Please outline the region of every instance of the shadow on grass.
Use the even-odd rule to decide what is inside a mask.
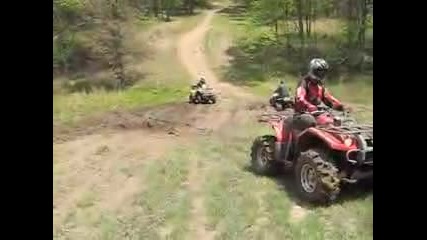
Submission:
[[[292,172],[288,172],[280,174],[276,176],[262,176],[255,173],[251,167],[248,165],[244,167],[244,171],[250,172],[255,175],[259,177],[266,177],[274,181],[278,185],[279,189],[283,191],[291,201],[303,207],[308,209],[312,209],[326,206],[319,204],[314,204],[303,201],[299,196],[298,191],[295,184],[294,176]],[[372,194],[373,194],[373,190],[372,183],[366,182],[355,183],[357,184],[347,185],[343,185],[341,192],[337,199],[331,204],[342,204],[349,201],[354,201],[358,199],[364,198]]]
[[[332,37],[326,37],[316,46],[305,47],[302,52],[297,44],[290,45],[284,40],[276,40],[270,36],[262,34],[249,41],[239,42],[237,46],[233,46],[226,50],[226,54],[230,57],[229,65],[221,69],[224,78],[233,83],[244,85],[250,85],[254,83],[266,81],[270,76],[281,77],[288,75],[297,77],[307,73],[307,65],[310,59],[318,57],[326,58],[331,67],[329,74],[330,82],[336,82],[337,79],[344,74],[349,75],[360,74],[358,60],[350,60],[345,56],[349,55],[344,51],[333,47],[337,41]],[[350,65],[346,65],[348,61],[352,61]]]
[[[221,69],[223,78],[233,84],[250,86],[259,82],[267,81],[271,77],[281,77],[288,75],[297,77],[306,73],[309,60],[318,57],[325,58],[331,66],[331,70],[329,74],[329,79],[333,82],[343,75],[347,76],[357,74],[365,71],[363,61],[365,52],[351,51],[344,46],[342,36],[335,34],[314,34],[305,40],[304,48],[301,45],[297,32],[292,32],[285,35],[277,35],[271,31],[253,31],[248,28],[246,38],[238,40],[236,45],[229,48],[226,52],[230,59],[229,64]],[[236,24],[246,25],[249,19],[246,15],[246,8],[242,6],[232,6],[218,11]]]

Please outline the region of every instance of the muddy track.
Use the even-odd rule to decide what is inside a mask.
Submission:
[[[220,82],[207,63],[204,48],[204,38],[210,27],[211,20],[217,10],[207,11],[206,16],[198,26],[186,34],[182,36],[178,44],[178,56],[181,62],[193,78],[196,79],[202,74],[206,77],[208,84],[221,93],[221,98],[218,104],[212,106],[206,110],[205,114],[195,121],[197,125],[202,125],[215,131],[221,128],[222,126],[236,117],[237,113],[245,108],[238,103],[246,102],[240,100],[247,97],[240,89],[237,91],[234,86]],[[205,181],[204,175],[199,167],[199,160],[195,159],[191,159],[188,180],[188,185],[192,199],[192,206],[190,224],[191,237],[195,239],[213,239],[215,235],[215,231],[211,231],[206,228],[207,224],[206,215],[204,204],[204,199],[201,193],[201,188]]]

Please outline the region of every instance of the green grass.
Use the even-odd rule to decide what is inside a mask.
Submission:
[[[121,92],[113,92],[99,91],[89,94],[77,93],[66,95],[60,95],[54,96],[53,113],[55,123],[56,122],[69,123],[74,123],[84,117],[98,113],[108,111],[120,109],[131,109],[136,107],[151,106],[169,102],[179,101],[183,101],[187,93],[187,89],[182,86],[174,88],[170,87],[161,86],[157,89],[154,87],[137,87]]]
[[[158,239],[162,238],[175,239],[181,239],[185,238],[188,228],[186,219],[188,219],[190,211],[190,204],[188,190],[183,187],[183,183],[188,175],[188,162],[184,156],[185,151],[178,153],[173,153],[166,159],[162,161],[155,161],[144,169],[144,178],[147,179],[146,185],[147,189],[136,196],[132,206],[132,212],[123,218],[117,230],[112,229],[111,234],[125,231],[124,226],[128,232],[128,237],[143,239]],[[118,234],[114,239],[121,239]]]

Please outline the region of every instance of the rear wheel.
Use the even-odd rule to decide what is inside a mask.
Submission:
[[[256,138],[253,143],[251,151],[251,162],[254,172],[260,175],[271,175],[279,173],[279,163],[274,160],[274,146],[276,138],[270,135],[267,135]]]
[[[198,92],[195,97],[194,103],[195,102],[196,104],[200,104],[202,101],[202,97]]]
[[[328,156],[325,151],[318,149],[312,149],[301,153],[297,161],[295,168],[295,181],[299,193],[303,199],[312,202],[326,203],[335,200],[340,191],[340,181],[338,177],[338,169],[329,161]]]

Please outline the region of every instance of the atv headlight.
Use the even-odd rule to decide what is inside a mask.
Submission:
[[[345,146],[350,147],[352,145],[353,141],[351,138],[346,138],[344,141]]]

